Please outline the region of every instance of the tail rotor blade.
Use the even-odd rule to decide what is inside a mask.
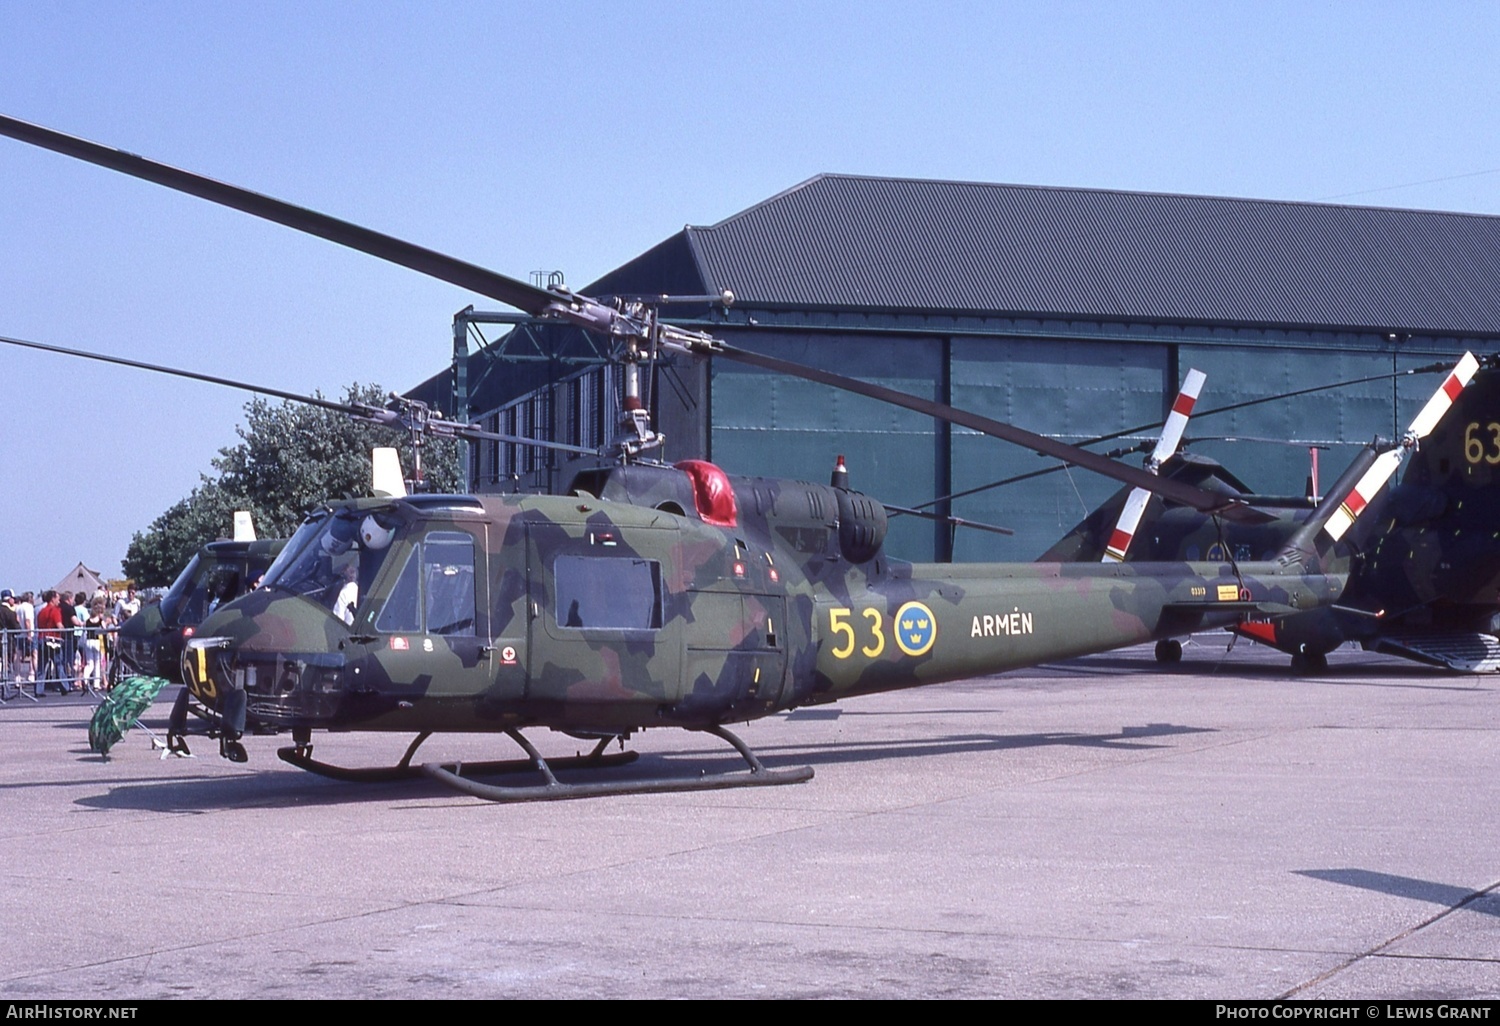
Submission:
[[[1101,562],[1123,562],[1151,495],[1143,488],[1134,488],[1128,497],[1115,527],[1106,546]]]
[[[1190,416],[1206,379],[1205,373],[1191,368],[1185,376],[1183,384],[1175,400],[1156,446],[1150,458],[1150,467],[1157,468],[1174,454],[1179,446]]]
[[[1368,471],[1362,476],[1325,525],[1325,530],[1334,541],[1339,541],[1373,498],[1394,474],[1407,453],[1432,431],[1451,408],[1459,395],[1472,379],[1478,368],[1478,361],[1470,352],[1465,354],[1411,423],[1400,445],[1380,455]]]
[[[1176,452],[1206,377],[1204,373],[1196,369],[1190,369],[1176,398],[1158,441],[1147,463],[1147,470],[1154,475],[1158,473],[1159,467]],[[1136,486],[1128,496],[1116,525],[1106,545],[1101,562],[1123,562],[1150,498],[1148,490]]]
[[[1428,435],[1447,412],[1464,388],[1468,385],[1478,368],[1478,360],[1470,353],[1466,353],[1414,419],[1407,433],[1407,438],[1422,439]]]
[[[1325,530],[1334,541],[1339,541],[1367,506],[1369,502],[1394,473],[1402,461],[1403,448],[1397,447],[1380,455],[1372,466],[1359,480],[1338,508],[1329,518]]]

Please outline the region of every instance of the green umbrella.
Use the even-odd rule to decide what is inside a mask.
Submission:
[[[112,689],[95,711],[89,727],[90,749],[105,756],[112,746],[120,740],[126,731],[152,703],[157,695],[170,682],[163,678],[139,675],[127,677]]]

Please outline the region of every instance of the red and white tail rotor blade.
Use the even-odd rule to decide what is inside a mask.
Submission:
[[[1324,529],[1334,541],[1338,541],[1361,514],[1373,497],[1393,474],[1402,461],[1404,448],[1398,447],[1381,454],[1355,485],[1336,511],[1330,517]]]
[[[1117,523],[1106,546],[1101,562],[1120,562],[1124,560],[1149,500],[1150,493],[1143,488],[1134,488],[1128,496]]]
[[[1402,462],[1407,452],[1415,448],[1435,428],[1473,377],[1478,368],[1478,360],[1470,353],[1466,353],[1412,422],[1399,446],[1381,455],[1359,480],[1325,525],[1325,530],[1334,541],[1340,540],[1378,492],[1393,475]]]
[[[1470,353],[1466,353],[1413,421],[1406,435],[1408,448],[1429,434],[1451,407],[1458,396],[1472,379],[1478,368],[1478,360]]]
[[[1204,373],[1195,369],[1190,369],[1176,398],[1158,441],[1147,463],[1147,470],[1156,475],[1160,466],[1176,452],[1206,377]],[[1133,489],[1127,498],[1115,527],[1107,543],[1101,562],[1123,562],[1151,495],[1146,489],[1138,487]]]
[[[1148,463],[1148,468],[1154,472],[1175,453],[1184,434],[1187,424],[1207,376],[1197,369],[1190,369],[1186,375],[1181,389],[1175,400],[1160,437]]]

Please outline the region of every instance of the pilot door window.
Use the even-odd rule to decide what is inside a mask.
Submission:
[[[556,613],[557,626],[567,628],[633,630],[656,630],[662,626],[662,610],[660,565],[657,561],[629,558],[605,558],[562,555],[555,560],[554,569],[557,600]]]
[[[473,540],[468,534],[457,532],[433,532],[413,547],[375,624],[376,630],[382,633],[425,633],[449,636],[474,636],[476,600]]]

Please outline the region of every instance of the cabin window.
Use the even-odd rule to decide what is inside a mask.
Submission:
[[[662,625],[662,609],[660,564],[654,560],[563,555],[558,557],[554,565],[557,602],[555,613],[558,627],[628,630],[659,629]]]
[[[382,633],[425,633],[449,636],[473,636],[476,612],[473,542],[469,534],[458,532],[434,532],[414,546],[375,624],[376,630]]]
[[[234,566],[219,564],[210,568],[204,581],[196,588],[185,604],[178,620],[180,625],[194,626],[202,622],[221,605],[233,600],[242,594],[240,570]]]

